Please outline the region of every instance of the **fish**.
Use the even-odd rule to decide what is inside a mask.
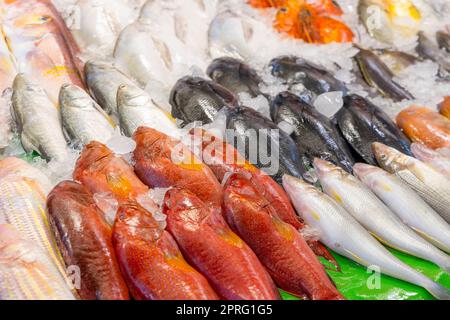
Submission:
[[[175,137],[177,136],[178,129],[173,119],[156,105],[148,93],[136,86],[128,85],[122,84],[124,85],[119,86],[117,94],[118,112],[122,131],[126,136],[131,137],[137,129],[142,126],[153,128],[168,135]]]
[[[358,3],[357,9],[360,20],[367,30],[370,35],[378,40],[394,46],[396,42],[406,39],[414,37],[419,29],[422,18],[422,14],[415,1],[409,0],[363,0]]]
[[[410,146],[415,157],[421,161],[428,164],[432,167],[437,171],[446,176],[450,179],[450,158],[443,155],[439,152],[430,148],[429,148],[422,144],[418,143],[414,143]]]
[[[440,48],[445,50],[450,53],[450,34],[446,32],[442,31],[438,31],[436,34],[436,39]]]
[[[440,114],[441,114],[447,118],[450,119],[450,96],[446,96],[448,97],[445,97],[443,102],[439,105],[439,110]]]
[[[279,293],[271,278],[254,253],[243,240],[238,237],[228,226],[223,217],[221,207],[210,207],[189,191],[180,189],[170,189],[165,195],[163,207],[163,213],[167,215],[167,229],[177,242],[186,259],[205,276],[215,291],[222,297],[228,300],[276,300],[280,299]]]
[[[343,300],[342,296],[332,283],[321,264],[298,231],[290,225],[282,221],[275,210],[271,205],[242,174],[233,174],[228,179],[224,188],[224,214],[229,225],[251,248],[268,271],[275,283],[282,289],[294,295],[301,297],[306,296],[313,300]]]
[[[247,161],[234,147],[218,137],[200,128],[195,128],[190,131],[194,145],[200,144],[201,151],[201,158],[208,166],[220,182],[225,182],[231,173],[240,173],[248,177],[258,190],[271,204],[275,209],[282,220],[287,223],[291,224],[294,228],[299,229],[303,227],[303,223],[299,219],[292,206],[288,197],[280,185],[273,180],[270,176]]]
[[[433,42],[425,33],[421,31],[418,35],[418,44],[416,48],[417,53],[422,57],[433,61],[440,65],[440,67],[450,73],[450,57],[449,53],[444,51],[440,49],[438,45]]]
[[[423,238],[445,252],[450,253],[450,225],[435,211],[415,192],[404,182],[399,178],[377,167],[365,164],[359,163],[354,166],[355,176],[373,191],[401,220]]]
[[[325,116],[320,113],[313,107],[305,102],[297,96],[289,92],[282,92],[275,97],[271,104],[271,113],[273,121],[276,123],[286,122],[293,127],[293,132],[292,136],[298,147],[304,168],[312,168],[312,163],[315,157],[330,161],[340,166],[351,173],[354,160],[350,148],[336,126]]]
[[[76,300],[69,287],[51,260],[43,250],[35,243],[16,230],[12,225],[6,224],[0,224],[0,300]]]
[[[112,239],[119,265],[132,297],[137,300],[218,300],[219,298],[204,277],[185,261],[173,237],[165,230],[159,226],[150,213],[134,202],[126,202],[121,204],[113,230]]]
[[[397,124],[413,142],[419,142],[433,149],[444,148],[450,148],[450,120],[436,112],[428,108],[414,105],[411,106],[402,110],[397,116],[396,120]]]
[[[269,67],[273,76],[280,78],[283,83],[288,86],[289,91],[298,95],[307,102],[311,102],[313,100],[319,95],[327,92],[336,91],[340,91],[345,95],[348,91],[344,83],[337,79],[328,71],[301,58],[293,56],[282,56],[273,59],[269,64]]]
[[[359,47],[359,51],[355,57],[362,75],[368,85],[375,88],[383,95],[396,101],[409,100],[415,99],[414,97],[409,91],[393,80],[394,74],[382,60],[374,53],[368,50]]]
[[[334,15],[339,16],[343,14],[343,12],[341,8],[337,2],[333,0],[314,0],[312,1],[308,1],[308,4],[320,15]],[[266,8],[273,7],[277,8],[284,7],[291,7],[297,5],[305,1],[291,0],[248,0],[247,2],[252,6],[256,8]]]
[[[226,141],[238,149],[238,152],[242,154],[248,161],[271,176],[276,181],[280,184],[282,175],[286,173],[300,177],[306,174],[307,168],[303,167],[299,150],[293,139],[283,131],[274,123],[256,111],[244,106],[225,110],[226,118]]]
[[[114,123],[98,104],[81,88],[70,84],[66,84],[61,87],[59,99],[63,128],[72,142],[77,146],[87,144],[94,140],[105,143],[114,135]]]
[[[23,74],[18,74],[14,80],[12,100],[13,116],[18,127],[19,134],[22,145],[26,152],[36,152],[43,158],[47,160],[63,161],[68,156],[67,145],[63,132],[59,112],[56,105],[52,101],[42,87],[38,86]]]
[[[14,57],[18,72],[25,73],[30,80],[40,85],[47,93],[53,103],[58,103],[59,89],[63,84],[68,83],[84,87],[83,81],[80,74],[83,64],[80,58],[80,51],[63,20],[53,5],[51,1],[37,0],[28,1],[3,1],[3,15],[2,20],[3,32],[11,52]]]
[[[308,43],[323,44],[333,43],[352,42],[354,37],[352,30],[343,22],[322,14],[327,9],[323,6],[319,7],[303,1],[291,1],[289,5],[284,6],[278,9],[275,19],[274,25],[275,29],[292,37],[300,39]]]
[[[85,187],[75,182],[69,181],[63,181],[52,190],[47,199],[47,204],[49,219],[59,247],[67,266],[77,265],[80,269],[80,286],[78,292],[82,300],[129,300],[128,289],[122,276],[116,259],[112,242],[112,233],[111,228],[104,219],[92,196]]]
[[[164,85],[172,82],[170,75],[174,72],[175,66],[174,67],[173,53],[166,42],[153,32],[151,23],[143,20],[130,24],[122,30],[116,44],[113,55],[114,59],[115,67],[137,82],[139,86],[144,87],[151,81],[156,80]]]
[[[141,181],[151,188],[165,188],[174,187],[183,188],[190,191],[196,195],[204,202],[216,206],[221,206],[223,193],[222,187],[211,170],[185,146],[182,142],[152,128],[140,127],[135,133],[133,137],[137,145],[133,153],[133,158],[135,163],[134,170]]]
[[[379,143],[373,143],[372,147],[378,163],[383,169],[395,175],[400,178],[414,190],[437,212],[448,222],[450,222],[450,200],[448,196],[450,189],[450,183],[448,179],[428,165],[412,157],[406,155],[400,152],[395,149]]]
[[[329,162],[316,158],[314,165],[323,190],[327,195],[333,199],[339,204],[359,223],[371,234],[382,243],[403,252],[435,263],[448,273],[450,272],[450,257],[424,239],[406,224],[379,199],[368,187],[355,177]]]
[[[0,26],[0,151],[7,147],[12,137],[12,118],[10,110],[10,104],[8,100],[8,94],[12,83],[17,72],[13,56],[9,49],[5,38],[3,29]]]
[[[399,75],[402,71],[421,60],[415,56],[411,54],[400,51],[383,49],[375,52],[380,59],[387,67],[394,75]]]
[[[260,87],[263,83],[263,81],[256,71],[244,62],[244,61],[230,57],[221,57],[212,61],[207,70],[207,74],[212,80],[226,88],[236,95],[245,94],[253,98],[264,95],[261,91]]]
[[[217,114],[224,106],[233,107],[237,106],[238,102],[237,97],[227,89],[212,81],[204,79],[200,77],[193,77],[187,76],[178,80],[172,89],[170,95],[170,103],[172,107],[172,116],[182,120],[184,125],[196,121],[200,121],[205,124],[212,122]]]
[[[260,26],[258,24],[259,22],[249,17],[243,18],[232,10],[227,8],[218,12],[211,22],[208,31],[208,42],[209,54],[212,59],[224,56],[229,56],[240,59],[245,59],[251,57],[255,53],[250,44],[256,39],[258,35],[257,33]]]
[[[320,240],[331,249],[340,254],[366,267],[377,266],[377,269],[382,273],[407,282],[415,284],[424,288],[431,294],[438,299],[447,300],[450,298],[450,291],[441,285],[433,281],[396,258],[365,229],[344,209],[335,201],[324,193],[320,192],[317,188],[294,177],[287,175],[283,177],[283,185],[290,197],[297,211],[301,213],[306,223],[313,228],[318,231]]]
[[[412,155],[410,148],[410,141],[396,125],[386,113],[366,99],[354,94],[344,97],[344,105],[335,116],[335,119],[341,132],[353,149],[369,164],[376,164],[376,160],[371,147],[371,142],[381,142],[397,149],[409,155]]]
[[[88,191],[95,195],[105,193],[111,194],[119,202],[130,200],[136,201],[140,195],[148,193],[149,189],[143,182],[141,182],[134,172],[133,167],[122,157],[115,154],[105,145],[97,141],[93,141],[84,147],[76,163],[73,173],[73,179],[79,182],[86,187]]]
[[[125,0],[118,0],[112,5],[108,0],[98,0],[94,2],[89,0],[77,0],[72,11],[70,7],[68,13],[73,20],[66,19],[73,23],[69,25],[69,29],[80,49],[86,54],[98,54],[100,51],[102,55],[108,56],[112,54],[117,39],[120,33],[126,26],[134,21],[137,17],[138,13],[129,1]]]
[[[51,231],[46,211],[46,198],[48,189],[51,184],[47,177],[41,172],[24,161],[16,158],[6,158],[0,161],[1,174],[0,179],[0,224],[10,224],[28,240],[31,241],[42,249],[59,272],[61,276],[65,276],[66,272],[60,252],[56,244],[55,239]]]
[[[105,111],[106,113],[114,118],[118,118],[117,109],[117,92],[120,85],[134,85],[133,81],[117,69],[112,64],[99,60],[89,60],[85,65],[84,72],[87,85],[92,96]]]

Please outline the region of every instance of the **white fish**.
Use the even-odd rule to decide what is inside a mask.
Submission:
[[[450,257],[426,241],[405,224],[369,189],[361,182],[356,178],[342,169],[329,162],[315,158],[314,165],[322,187],[325,193],[335,200],[345,209],[367,230],[377,239],[383,243],[393,248],[435,263],[450,274]]]
[[[64,128],[70,138],[75,145],[84,145],[94,140],[105,143],[114,135],[114,126],[112,121],[96,102],[82,89],[74,85],[67,84],[61,88],[59,98],[62,120]]]
[[[119,86],[123,84],[132,85],[133,83],[131,79],[117,69],[112,64],[99,60],[90,60],[85,64],[85,68],[84,70],[86,82],[90,92],[95,99],[104,110],[111,116],[116,117],[117,115],[117,91]]]
[[[12,103],[14,114],[14,118],[17,124],[22,144],[26,152],[35,151],[47,160],[51,160],[62,161],[68,157],[67,146],[62,129],[59,112],[56,105],[50,99],[46,92],[39,86],[31,82],[22,74],[18,74],[15,79],[13,85],[13,90]]]
[[[68,26],[78,45],[85,54],[86,52],[106,56],[112,55],[116,41],[120,33],[127,25],[131,23],[137,18],[138,14],[137,10],[126,0],[115,0],[113,5],[109,0],[78,0],[75,5],[68,7],[70,16],[65,20],[72,22]]]
[[[444,176],[430,166],[412,157],[410,157],[400,152],[395,149],[379,143],[373,143],[372,148],[378,163],[382,168],[399,177],[413,189],[437,212],[448,222],[450,222],[450,181]]]
[[[177,136],[178,129],[174,121],[163,111],[156,106],[149,95],[144,91],[136,86],[125,85],[121,85],[118,90],[117,98],[118,102],[118,110],[121,128],[124,134],[131,137],[139,126],[150,127],[173,137]]]
[[[242,17],[230,10],[224,10],[217,15],[213,20],[210,25],[208,33],[209,45],[209,50],[211,58],[218,58],[224,56],[232,56],[236,58],[243,59],[250,57],[254,53],[249,43],[251,42],[254,37],[255,29],[250,19],[243,19]]]
[[[75,298],[68,285],[65,279],[45,253],[36,243],[27,239],[12,226],[7,224],[0,224],[0,300],[74,300]]]
[[[450,157],[445,156],[439,152],[429,148],[422,144],[416,143],[411,144],[411,149],[415,157],[424,162],[428,164],[436,170],[440,172],[450,178]]]
[[[173,74],[175,69],[175,62],[170,49],[165,40],[161,39],[158,34],[153,32],[153,25],[149,22],[139,21],[129,25],[121,32],[114,51],[115,66],[120,70],[138,82],[140,86],[145,87],[150,80],[158,81],[168,85],[172,82],[171,74]]]
[[[437,213],[417,194],[405,183],[399,178],[377,167],[359,163],[354,165],[354,174],[365,184],[406,224],[414,230],[425,239],[450,254],[450,225]]]
[[[395,257],[363,228],[348,212],[337,204],[333,199],[322,193],[313,186],[291,176],[285,175],[283,178],[283,186],[288,193],[297,211],[303,218],[306,223],[318,231],[321,242],[336,252],[353,260],[366,267],[378,267],[382,273],[423,287],[429,291],[435,298],[446,300],[450,299],[450,291],[410,267]]]

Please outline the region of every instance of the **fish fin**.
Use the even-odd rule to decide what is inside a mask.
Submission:
[[[325,259],[333,265],[336,267],[333,269],[329,267],[325,266],[325,268],[329,270],[341,272],[341,269],[338,263],[334,257],[333,257],[329,251],[323,244],[318,241],[309,241],[308,244],[309,246],[316,255]]]
[[[425,289],[436,298],[440,300],[450,300],[450,290],[438,283],[434,282],[430,280],[430,283],[425,285],[424,286]]]

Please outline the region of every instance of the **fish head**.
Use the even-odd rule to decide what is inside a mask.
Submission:
[[[317,194],[318,192],[317,188],[310,184],[298,178],[285,174],[282,178],[282,184],[284,188],[290,194],[298,194],[296,193],[305,194]]]
[[[347,178],[351,175],[345,171],[341,168],[328,161],[318,158],[314,158],[313,164],[317,175],[319,177],[320,181],[324,181],[328,178],[335,178],[340,179]]]
[[[60,106],[71,108],[87,109],[92,107],[93,102],[89,95],[85,91],[79,87],[75,85],[71,84],[65,84],[60,88],[59,100]]]
[[[151,99],[149,95],[144,91],[138,87],[133,85],[127,84],[121,84],[118,89],[117,96],[117,103],[119,108],[126,107],[139,107],[150,103]]]
[[[372,145],[372,150],[376,158],[379,165],[384,169],[391,173],[395,173],[408,167],[410,160],[409,162],[410,157],[407,156],[394,148],[390,147],[378,142],[374,142]]]
[[[208,66],[207,73],[210,78],[217,82],[221,82],[221,79],[230,75],[234,75],[239,72],[239,69],[242,63],[242,61],[238,59],[231,57],[222,57],[220,58],[214,59],[212,63]]]
[[[353,171],[356,177],[365,184],[371,186],[376,180],[374,179],[376,174],[377,175],[382,174],[386,174],[388,173],[378,167],[363,163],[356,163],[353,167]]]
[[[13,91],[16,92],[21,91],[25,91],[39,95],[46,95],[45,91],[39,86],[32,81],[31,80],[28,76],[23,73],[18,73],[20,74],[17,74],[13,82]]]

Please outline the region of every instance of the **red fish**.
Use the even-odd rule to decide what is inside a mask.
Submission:
[[[450,119],[450,96],[448,96],[444,98],[444,100],[439,106],[440,113],[447,118]]]
[[[141,127],[135,132],[134,136],[137,146],[134,152],[135,168],[136,173],[141,180],[150,187],[158,187],[162,188],[171,187],[176,187],[189,190],[196,195],[203,201],[211,204],[215,206],[221,206],[222,200],[222,187],[211,170],[203,163],[179,141],[151,128]]]
[[[258,191],[271,205],[275,210],[278,216],[285,222],[290,224],[297,230],[302,229],[304,226],[295,212],[287,195],[280,185],[275,182],[271,177],[251,164],[242,157],[234,147],[215,136],[201,129],[193,129],[190,133],[194,140],[194,144],[200,143],[202,151],[202,160],[209,166],[216,176],[219,181],[223,181],[226,175],[233,173],[240,173],[247,177],[252,184]],[[323,245],[316,241],[308,241],[309,245],[317,255],[322,256],[337,266],[337,262]]]
[[[110,227],[103,218],[102,214],[96,205],[90,193],[80,184],[69,181],[60,183],[52,190],[47,199],[48,213],[52,228],[56,236],[56,240],[67,266],[79,266],[81,274],[80,288],[77,290],[81,298],[85,300],[125,300],[129,299],[128,289],[122,276],[116,259],[112,242],[112,232]]]
[[[204,203],[197,196],[186,190],[172,189],[166,192],[163,211],[167,216],[168,230],[173,236],[190,263],[206,277],[219,295],[229,300],[274,300],[280,298],[278,291],[272,280],[252,250],[228,227],[221,213],[221,208],[212,207]]]
[[[261,196],[248,179],[238,174],[234,174],[228,180],[225,186],[224,197],[225,216],[228,222],[237,233],[252,249],[269,272],[277,285],[284,290],[298,296],[306,296],[314,300],[322,300],[343,299],[328,277],[323,267],[305,241],[297,230],[280,219],[275,210],[265,198]]]
[[[113,230],[113,242],[120,267],[133,297],[138,300],[214,300],[219,298],[206,279],[185,261],[175,241],[167,231],[161,229],[150,213],[135,203],[130,202],[121,204]]]
[[[143,184],[135,174],[132,166],[124,159],[116,155],[107,147],[100,142],[94,141],[85,146],[77,162],[73,175],[74,180],[81,182],[92,193],[111,193],[119,201],[125,201],[129,199],[136,200],[139,195],[148,193],[149,189],[145,184]]]

